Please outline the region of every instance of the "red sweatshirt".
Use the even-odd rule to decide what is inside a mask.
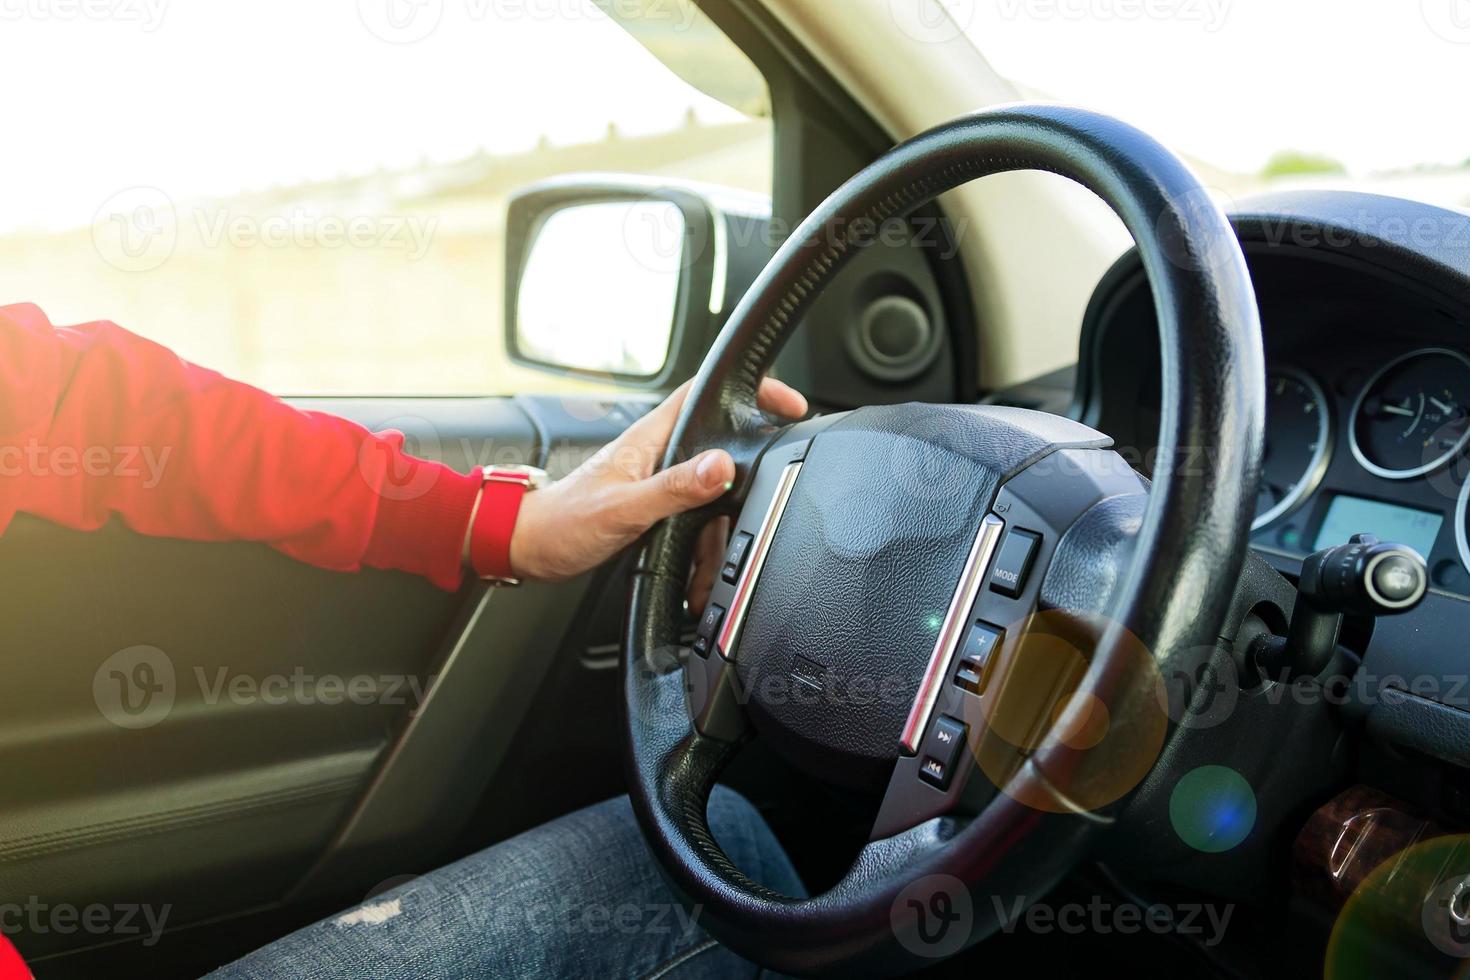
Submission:
[[[479,473],[464,476],[441,464],[406,455],[401,433],[374,434],[355,423],[322,413],[298,410],[257,389],[187,362],[168,350],[106,321],[56,328],[34,304],[0,306],[0,534],[20,511],[75,529],[95,530],[115,515],[139,533],[201,541],[259,541],[303,562],[346,572],[366,566],[412,572],[449,591],[460,586],[462,547],[481,484]],[[475,542],[475,549],[504,547],[508,542]]]
[[[32,975],[19,955],[4,936],[0,934],[0,980],[31,980]]]

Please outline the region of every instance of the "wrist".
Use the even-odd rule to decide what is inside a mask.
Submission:
[[[509,542],[509,561],[518,578],[540,581],[553,577],[548,574],[540,554],[541,535],[539,530],[541,525],[539,517],[549,502],[545,491],[538,491],[525,496]]]
[[[514,553],[517,528],[521,525],[527,499],[547,479],[544,471],[529,467],[495,467],[482,470],[480,492],[473,508],[463,548],[463,559],[476,576],[496,584],[515,585],[531,567]]]

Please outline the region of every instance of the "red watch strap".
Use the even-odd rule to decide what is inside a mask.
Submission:
[[[484,481],[471,532],[470,564],[480,578],[512,580],[516,577],[510,559],[510,543],[524,496],[530,489],[531,478],[528,474],[490,469],[484,471]]]

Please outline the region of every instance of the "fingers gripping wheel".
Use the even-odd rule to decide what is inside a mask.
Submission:
[[[631,593],[624,672],[626,754],[635,813],[675,889],[705,912],[701,922],[733,949],[765,965],[792,972],[896,972],[957,951],[998,926],[988,894],[1038,897],[1071,863],[1104,816],[1110,793],[1097,792],[1090,738],[1072,706],[1148,701],[1132,669],[1214,639],[1243,559],[1260,465],[1265,392],[1259,323],[1245,265],[1228,224],[1183,164],[1151,139],[1118,121],[1066,106],[1014,106],[958,119],[901,145],[840,188],[797,230],[746,295],[703,364],[678,421],[665,465],[714,446],[729,449],[737,462],[738,535],[749,534],[742,566],[710,600],[724,611],[703,652],[689,653],[689,692],[680,668],[679,615],[684,576],[703,514],[670,519],[646,540]],[[1092,189],[1118,213],[1139,245],[1158,311],[1164,376],[1160,460],[1126,569],[1065,568],[1071,537],[1090,533],[1126,473],[1099,478],[1085,461],[1113,459],[1100,435],[1062,419],[1017,410],[923,406],[866,409],[777,431],[754,408],[757,385],[812,300],[879,226],[974,178],[1023,168],[1055,171]],[[709,791],[745,734],[752,729],[794,764],[827,779],[885,794],[880,826],[844,881],[824,895],[800,901],[771,893],[745,878],[719,851],[703,819]],[[945,750],[960,734],[983,750],[999,719],[965,715],[964,661],[972,643],[1010,645],[1055,635],[1087,651],[1059,720],[983,771],[1000,788],[968,821],[949,815],[965,782],[946,770]],[[1117,582],[1107,618],[1041,626],[1032,617],[1040,592],[1082,577]],[[960,915],[935,943],[926,942],[940,905]],[[874,696],[829,696],[841,684],[875,681]],[[1170,465],[1201,446],[1208,468]],[[1003,638],[971,636],[979,622],[1002,628]],[[824,692],[817,705],[796,703],[799,688]]]

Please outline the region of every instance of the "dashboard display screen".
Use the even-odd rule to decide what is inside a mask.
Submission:
[[[1333,500],[1316,538],[1314,549],[1319,550],[1347,543],[1354,534],[1369,533],[1384,541],[1406,545],[1427,558],[1445,518],[1439,514],[1351,496],[1338,495]]]

